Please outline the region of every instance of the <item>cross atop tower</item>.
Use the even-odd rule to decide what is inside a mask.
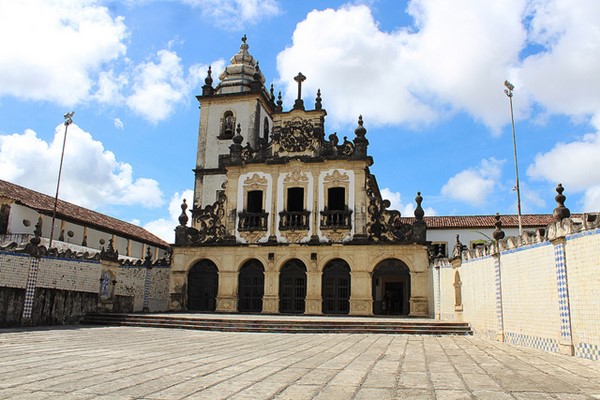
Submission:
[[[306,79],[306,78],[300,71],[297,76],[293,78],[298,84],[298,96],[294,104],[294,109],[299,109],[304,110],[304,104],[301,95],[301,88],[302,84]]]

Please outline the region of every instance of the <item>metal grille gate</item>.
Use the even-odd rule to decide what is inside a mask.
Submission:
[[[250,260],[240,269],[238,284],[238,311],[243,312],[262,312],[264,288],[264,269],[261,263],[256,260]]]
[[[302,262],[298,260],[292,260],[287,262],[280,272],[279,304],[281,313],[295,313],[299,314],[304,313],[305,309],[306,287],[306,268]]]
[[[344,260],[333,260],[333,261],[326,266],[323,272],[322,280],[323,314],[349,314],[350,284],[350,270],[348,265]]]

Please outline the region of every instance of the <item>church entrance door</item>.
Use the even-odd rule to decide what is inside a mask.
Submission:
[[[299,260],[295,259],[287,262],[280,271],[279,300],[279,311],[282,313],[291,313],[302,314],[305,310],[306,286],[306,266]]]
[[[410,311],[410,271],[407,265],[403,262],[397,259],[387,259],[380,262],[374,269],[372,276],[373,313],[377,315],[409,315]]]
[[[350,269],[347,263],[339,258],[328,263],[324,269],[322,277],[322,282],[323,314],[349,314],[350,284]]]
[[[209,260],[201,260],[192,267],[188,274],[188,300],[187,309],[191,311],[216,311],[216,301],[218,286],[218,272],[217,268],[213,262]]]
[[[264,266],[257,260],[249,260],[241,268],[238,279],[238,312],[251,312],[258,313],[262,312],[264,288]]]

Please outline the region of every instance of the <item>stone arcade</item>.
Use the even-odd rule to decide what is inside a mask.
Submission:
[[[360,116],[353,140],[325,132],[325,110],[318,90],[313,109],[306,109],[302,97],[302,83],[306,78],[300,73],[294,78],[298,83],[298,96],[291,110],[283,111],[280,92],[276,99],[272,84],[269,92],[264,85],[266,80],[243,37],[240,49],[219,77],[220,83],[214,87],[210,67],[200,96],[201,110],[195,178],[195,188],[190,222],[185,201],[175,234],[170,292],[170,309],[227,312],[372,315],[377,314],[432,316],[431,282],[422,197],[417,193],[414,223],[402,223],[399,211],[389,210],[389,201],[382,199],[375,176],[368,169],[374,162],[368,154],[367,131]]]

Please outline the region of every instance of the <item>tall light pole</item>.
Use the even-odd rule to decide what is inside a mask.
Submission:
[[[504,85],[506,87],[505,92],[509,99],[511,116],[512,128],[513,148],[515,169],[516,179],[516,183],[515,188],[517,195],[517,209],[518,221],[519,237],[522,233],[521,206],[520,190],[519,177],[517,155],[517,150],[514,119],[513,106],[512,99],[514,86],[507,80],[505,80]]]
[[[57,206],[61,176],[64,157],[67,136],[68,126],[73,122],[72,118],[74,114],[74,110],[65,114],[64,115],[64,120],[65,130],[64,135],[60,162],[58,175],[56,192],[53,209],[50,235],[48,249],[50,249],[52,245],[54,232]]]

